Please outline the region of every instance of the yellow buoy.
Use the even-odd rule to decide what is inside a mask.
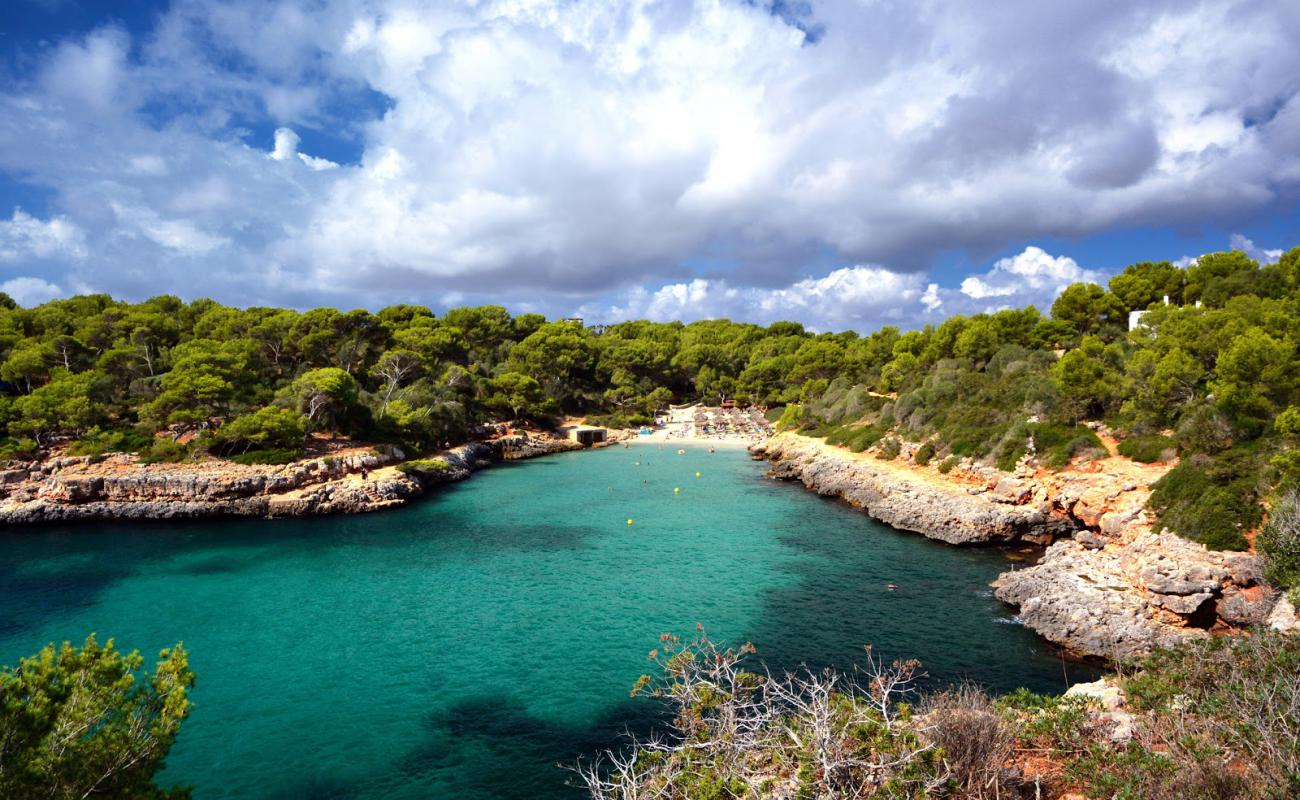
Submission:
[[[680,487],[675,487],[674,489],[674,493],[676,494],[680,494]]]
[[[632,518],[628,518],[627,521],[627,525],[631,526],[632,524],[633,526],[633,520]]]
[[[697,471],[694,476],[698,478],[701,477],[701,473]]]

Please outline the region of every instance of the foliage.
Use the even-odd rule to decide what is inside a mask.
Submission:
[[[1146,463],[1152,463],[1170,460],[1177,450],[1176,441],[1171,437],[1155,434],[1130,436],[1119,443],[1118,450],[1120,454],[1139,462]]]
[[[1187,458],[1152,486],[1151,505],[1157,514],[1156,527],[1166,527],[1185,537],[1205,544],[1212,549],[1243,550],[1249,548],[1244,533],[1256,526],[1262,518],[1259,490],[1259,475],[1263,458],[1257,449],[1239,446],[1212,459],[1204,454]]]
[[[1300,587],[1300,490],[1292,488],[1275,499],[1269,511],[1269,517],[1259,534],[1257,541],[1258,548],[1265,558],[1265,576],[1272,583],[1283,588]]]
[[[576,773],[594,800],[658,797],[680,799],[776,796],[769,788],[782,776],[798,782],[786,797],[865,797],[864,787],[874,787],[874,797],[924,798],[953,785],[936,745],[923,737],[905,701],[914,691],[920,665],[915,661],[886,663],[868,652],[864,683],[831,670],[765,675],[745,669],[754,647],[727,648],[712,642],[702,632],[690,642],[666,633],[649,656],[657,672],[640,677],[631,694],[660,698],[672,711],[670,736],[633,742],[630,749],[606,752],[595,761],[578,765]]]
[[[22,659],[17,667],[0,668],[0,798],[186,798],[190,792],[180,788],[165,790],[152,784],[191,706],[187,693],[194,683],[186,652],[179,644],[162,652],[152,675],[141,672],[143,660],[138,652],[120,653],[111,639],[101,647],[92,634],[79,649],[66,642],[58,649],[52,643],[35,656]]]
[[[438,473],[450,471],[452,467],[448,461],[442,458],[431,458],[429,459],[418,459],[405,461],[397,465],[396,469],[403,474]]]
[[[134,430],[120,430],[92,428],[80,439],[69,445],[68,452],[73,455],[98,456],[113,452],[132,453],[148,447],[152,442],[152,437]]]
[[[935,448],[932,442],[925,442],[918,447],[914,454],[913,459],[916,464],[920,466],[925,466],[929,464],[935,453]]]
[[[301,448],[262,449],[245,451],[231,457],[231,461],[238,464],[247,465],[286,464],[294,462],[301,457]]]
[[[189,459],[194,451],[192,447],[167,438],[155,438],[149,446],[140,450],[138,454],[140,463],[146,464],[163,463],[178,463]]]
[[[217,437],[224,453],[246,453],[251,449],[289,451],[300,454],[307,427],[307,419],[296,411],[278,407],[268,406],[232,419],[220,428]],[[277,462],[240,462],[245,463],[281,463]]]

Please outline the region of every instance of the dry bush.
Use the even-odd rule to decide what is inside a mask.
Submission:
[[[919,706],[919,717],[923,719],[925,737],[940,749],[948,775],[955,785],[957,796],[976,800],[1011,797],[1009,784],[1019,782],[1009,778],[1005,765],[1012,753],[1016,738],[1014,726],[982,689],[972,684],[962,684],[954,688],[928,696]]]

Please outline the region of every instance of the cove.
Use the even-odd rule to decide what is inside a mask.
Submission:
[[[195,785],[195,798],[570,798],[580,796],[557,766],[614,744],[625,728],[643,729],[653,721],[654,702],[627,697],[661,631],[689,634],[700,621],[715,640],[756,643],[759,657],[775,669],[799,665],[847,667],[862,660],[865,643],[887,657],[919,657],[933,686],[969,679],[1001,692],[1022,686],[1053,693],[1093,672],[1059,659],[992,597],[987,584],[1009,565],[1001,551],[954,548],[882,526],[850,508],[764,477],[764,468],[740,449],[668,448],[639,444],[497,466],[401,510],[353,517],[101,525],[4,531],[0,536],[0,663],[11,664],[50,641],[80,641],[91,630],[152,657],[161,648],[183,639],[198,677],[192,711],[160,781]]]

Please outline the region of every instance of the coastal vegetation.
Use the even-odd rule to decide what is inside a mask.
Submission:
[[[975,686],[959,685],[923,695],[918,689],[922,666],[916,661],[887,661],[867,650],[865,664],[856,674],[826,670],[773,674],[755,662],[753,645],[726,649],[700,632],[692,641],[666,633],[649,657],[656,670],[638,681],[632,694],[648,694],[668,706],[673,718],[667,732],[631,743],[578,766],[579,782],[594,800],[738,798],[1008,798],[1105,797],[1117,800],[1250,799],[1293,797],[1300,791],[1300,640],[1268,632],[1241,639],[1209,639],[1154,653],[1122,670],[1118,677],[1060,697],[1021,691],[994,699]]]
[[[600,425],[639,426],[668,403],[700,400],[781,407],[780,424],[859,452],[874,448],[885,459],[908,451],[948,469],[965,457],[1010,470],[1027,458],[1051,470],[1105,450],[1095,425],[1102,421],[1124,455],[1146,462],[1179,460],[1151,497],[1159,524],[1215,548],[1244,549],[1270,498],[1295,486],[1300,475],[1297,343],[1300,339],[1300,252],[1298,247],[1265,267],[1238,251],[1204,255],[1186,268],[1165,262],[1132,264],[1108,283],[1068,286],[1045,315],[1032,307],[950,318],[909,332],[889,326],[871,333],[813,333],[794,321],[761,326],[716,319],[684,324],[641,321],[595,326],[531,314],[512,316],[498,306],[453,309],[439,316],[416,304],[366,310],[240,308],[163,296],[132,304],[93,294],[23,308],[0,296],[0,457],[33,457],[56,444],[92,457],[116,450],[137,452],[145,464],[214,456],[249,463],[283,463],[299,456],[309,434],[395,444],[418,456],[467,440],[489,420],[546,424],[560,414],[579,414]]]
[[[187,653],[180,644],[161,652],[153,674],[144,673],[141,654],[119,652],[111,639],[101,646],[92,633],[79,649],[67,642],[57,648],[52,644],[13,667],[0,667],[0,797],[80,800],[91,797],[119,800],[177,800],[191,796],[186,788],[163,789],[153,783],[191,707],[187,691],[195,684]]]

